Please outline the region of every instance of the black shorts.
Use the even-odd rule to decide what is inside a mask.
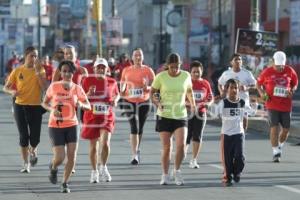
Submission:
[[[186,144],[190,144],[191,139],[195,142],[202,142],[203,131],[206,124],[206,122],[207,118],[206,113],[197,112],[195,115],[189,117],[188,124],[188,132]]]
[[[78,142],[78,129],[77,125],[75,126],[74,126],[63,128],[57,128],[49,127],[49,135],[51,142],[52,146],[63,146],[69,143],[74,143]]]
[[[268,110],[268,115],[269,123],[271,127],[274,126],[279,126],[277,125],[281,124],[282,128],[286,128],[289,129],[290,127],[291,116],[291,112],[284,112],[273,110]]]
[[[187,127],[187,119],[174,119],[166,118],[158,116],[157,115],[156,126],[155,130],[158,132],[168,132],[173,133],[176,129],[184,127]]]
[[[151,111],[151,106],[149,101],[142,102],[138,103],[129,102],[125,100],[124,99],[122,103],[121,103],[123,110],[127,117],[130,124],[131,132],[131,134],[135,134],[142,135],[144,126],[145,123],[150,111]]]

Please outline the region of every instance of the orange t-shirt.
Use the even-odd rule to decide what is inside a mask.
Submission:
[[[143,87],[145,83],[147,86],[151,86],[151,84],[155,76],[154,71],[149,67],[145,65],[141,66],[143,67],[138,67],[132,66],[125,68],[123,72],[122,71],[121,83],[126,84],[125,97],[124,97],[127,101],[135,103],[144,102],[148,100],[150,96],[150,90],[143,90]]]
[[[48,126],[51,127],[58,128],[62,128],[74,126],[78,124],[78,121],[76,115],[76,105],[77,101],[81,101],[82,102],[87,101],[87,97],[81,86],[78,85],[73,83],[70,90],[66,90],[63,88],[63,84],[61,80],[57,82],[53,82],[48,88],[46,93],[46,97],[50,99],[50,102],[52,109],[57,109],[62,113],[60,117],[55,117],[53,113],[50,113],[49,121]]]

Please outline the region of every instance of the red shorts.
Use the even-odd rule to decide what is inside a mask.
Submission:
[[[95,139],[100,137],[100,130],[104,129],[111,133],[113,133],[115,122],[114,124],[114,120],[96,119],[92,119],[94,120],[85,121],[84,119],[84,122],[82,126],[81,135],[82,138],[85,139]]]

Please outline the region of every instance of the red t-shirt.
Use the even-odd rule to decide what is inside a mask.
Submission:
[[[88,72],[88,75],[94,74],[93,68],[94,62],[90,62],[92,63],[89,63],[85,65],[84,64],[84,68],[86,68]]]
[[[50,64],[44,64],[43,66],[45,70],[46,74],[46,79],[49,81],[53,80],[52,79],[53,70],[53,66]]]
[[[122,76],[122,73],[124,69],[132,65],[130,61],[129,60],[127,61],[122,63],[118,63],[115,67],[113,71],[114,74],[115,72],[115,77],[117,81],[121,81],[120,80]]]
[[[265,104],[266,108],[271,110],[275,110],[283,112],[290,112],[292,108],[292,99],[287,97],[286,98],[287,91],[291,90],[294,87],[298,85],[298,78],[296,73],[292,67],[285,65],[285,66],[282,72],[279,72],[272,67],[269,67],[263,70],[257,80],[257,84],[264,86],[266,92],[270,98]]]
[[[76,70],[74,74],[73,75],[72,81],[77,84],[80,85],[82,77],[81,74],[80,66],[78,65],[76,65]]]
[[[107,77],[104,79],[98,79],[94,77],[88,77],[83,80],[82,86],[86,94],[91,86],[96,86],[95,95],[93,96],[89,96],[88,98],[90,102],[92,109],[89,111],[85,111],[84,114],[84,123],[94,122],[95,119],[106,120],[110,121],[114,119],[114,115],[112,106],[111,106],[113,102],[115,97],[119,94],[117,83],[113,78]]]
[[[194,97],[196,104],[200,113],[201,111],[202,113],[206,112],[206,108],[205,108],[204,104],[212,99],[212,95],[213,96],[211,87],[208,81],[204,79],[200,79],[202,80],[192,80]]]

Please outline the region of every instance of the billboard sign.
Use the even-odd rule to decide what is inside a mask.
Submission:
[[[270,56],[270,58],[277,49],[278,38],[278,34],[273,32],[258,31],[243,29],[238,29],[236,40],[235,52],[237,53],[256,56]]]
[[[123,23],[122,18],[118,17],[113,17],[109,18],[106,24],[107,24],[107,45],[110,46],[120,46],[122,45],[123,31]]]
[[[294,1],[290,1],[290,37],[290,45],[300,45],[300,0],[292,0]]]

